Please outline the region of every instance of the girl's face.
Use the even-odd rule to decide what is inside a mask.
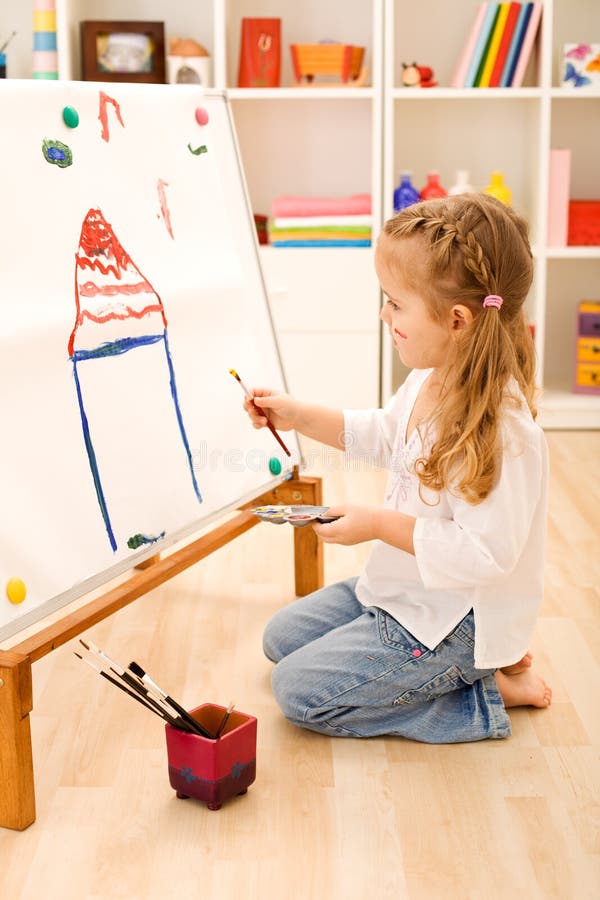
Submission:
[[[452,316],[449,311],[447,321],[436,321],[432,318],[424,299],[410,284],[404,274],[409,268],[425,271],[422,258],[424,251],[419,240],[412,237],[397,239],[381,234],[375,256],[375,270],[386,298],[379,317],[387,326],[400,359],[406,367],[419,369],[443,367],[449,359],[452,346]],[[393,252],[394,264],[389,266]]]

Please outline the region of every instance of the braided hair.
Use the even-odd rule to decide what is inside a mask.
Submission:
[[[439,322],[457,302],[470,309],[474,320],[459,333],[453,345],[453,357],[446,366],[443,390],[432,418],[436,426],[436,439],[429,456],[418,461],[417,471],[421,484],[437,491],[447,487],[471,503],[478,503],[489,494],[497,478],[500,455],[500,414],[503,403],[511,401],[509,384],[514,378],[531,412],[535,418],[535,353],[524,311],[524,304],[533,278],[533,263],[525,221],[511,209],[488,195],[465,194],[413,204],[386,222],[382,233],[393,239],[417,238],[423,250],[411,271],[403,273],[425,299],[431,318]],[[483,308],[484,297],[494,294],[503,297],[501,308]],[[394,244],[386,241],[393,257]],[[521,402],[515,395],[511,402]]]

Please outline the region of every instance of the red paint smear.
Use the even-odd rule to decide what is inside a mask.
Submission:
[[[77,267],[80,269],[90,269],[94,271],[99,271],[101,274],[106,275],[110,274],[117,278],[121,277],[120,273],[114,265],[105,265],[98,259],[91,259],[87,257],[77,257],[76,260]]]
[[[75,257],[75,279],[76,321],[68,345],[69,356],[73,356],[77,328],[87,319],[101,323],[113,320],[140,319],[152,312],[160,312],[165,328],[167,323],[160,297],[135,264],[118,240],[111,226],[106,220],[99,209],[90,209],[83,222],[81,232],[78,251]],[[100,295],[111,296],[118,294],[139,294],[144,292],[152,293],[157,301],[139,310],[128,307],[102,315],[95,314],[85,307],[81,308],[80,297]],[[96,270],[103,274],[111,274],[118,283],[126,275],[137,274],[139,281],[98,287],[91,281],[86,282],[80,287],[77,280],[78,271],[83,269]],[[111,261],[107,266],[102,262],[100,257]]]
[[[98,286],[93,282],[89,281],[79,285],[79,292],[80,296],[93,297],[100,295],[107,296],[115,296],[120,294],[131,295],[143,293],[154,293],[152,288],[147,281],[136,283],[138,284],[117,284]]]
[[[164,188],[169,185],[161,179],[159,179],[157,184],[162,216],[169,234],[172,239],[174,239],[174,237],[171,225],[170,214]]]
[[[101,138],[108,142],[110,138],[109,133],[108,123],[107,102],[113,105],[117,119],[121,126],[124,127],[124,124],[121,115],[119,103],[113,98],[108,95],[104,92],[100,90],[99,95],[99,105],[100,109],[98,117],[102,125]]]
[[[92,313],[88,310],[83,310],[80,314],[78,321],[78,325],[82,324],[85,319],[101,324],[109,321],[124,320],[131,318],[140,319],[153,312],[162,312],[162,304],[147,305],[141,310],[134,310],[127,306],[122,313],[116,313],[112,312],[105,315],[97,315]]]

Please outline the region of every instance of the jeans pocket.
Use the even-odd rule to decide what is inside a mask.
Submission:
[[[393,701],[393,705],[409,704],[421,702],[432,701],[443,695],[459,688],[464,687],[464,683],[456,666],[452,666],[445,671],[439,673],[419,687],[408,690],[397,696]]]
[[[379,636],[382,643],[386,646],[394,650],[405,654],[409,657],[418,656],[423,656],[430,651],[422,644],[390,615],[382,610],[376,610]]]

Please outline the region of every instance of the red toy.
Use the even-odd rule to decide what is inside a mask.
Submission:
[[[412,87],[419,86],[424,88],[437,86],[437,82],[433,80],[434,76],[433,69],[427,66],[420,66],[415,62],[408,64],[402,63],[403,68],[402,79],[402,85]]]

